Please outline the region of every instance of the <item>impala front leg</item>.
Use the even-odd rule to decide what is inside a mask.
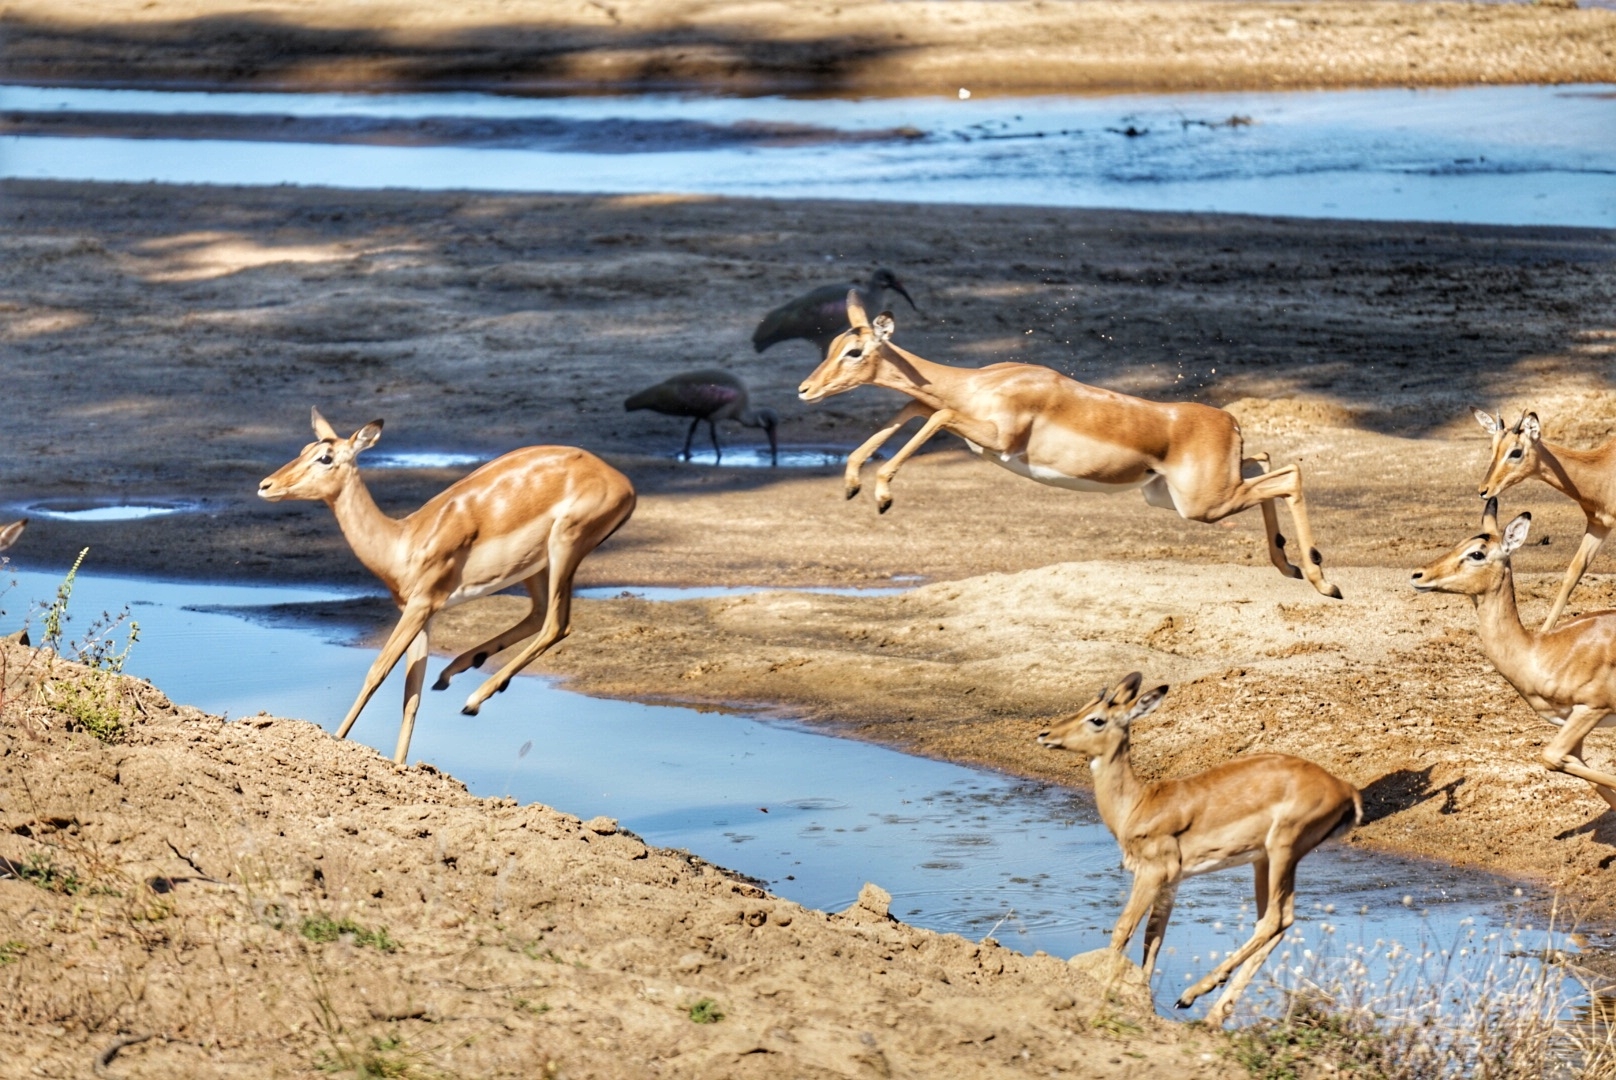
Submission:
[[[429,630],[424,628],[410,643],[406,652],[406,677],[403,718],[393,761],[402,767],[405,763],[421,698],[421,693],[424,682],[429,651]]]
[[[858,494],[861,487],[859,472],[865,462],[910,419],[927,414],[925,408],[918,403],[912,402],[902,409],[880,430],[857,448],[848,457],[844,474],[846,498],[850,500]]]
[[[1595,786],[1597,792],[1612,808],[1616,810],[1616,776],[1588,767],[1581,759],[1583,743],[1587,735],[1609,715],[1608,711],[1579,705],[1574,708],[1557,735],[1543,751],[1542,758],[1547,768],[1581,778]]]
[[[1260,507],[1265,533],[1265,542],[1271,562],[1283,575],[1299,579],[1303,577],[1301,569],[1290,562],[1284,551],[1286,539],[1279,530],[1277,511],[1273,499],[1261,501]],[[1242,460],[1242,478],[1252,479],[1270,472],[1270,456],[1264,451]],[[1255,467],[1253,472],[1247,467]]]
[[[1561,615],[1572,592],[1609,533],[1609,527],[1591,520],[1577,550],[1569,566],[1560,589],[1548,614],[1539,631],[1547,633]]]
[[[890,483],[904,462],[911,456],[945,424],[957,416],[952,410],[942,409],[933,413],[910,441],[888,462],[878,469],[875,496],[879,512],[885,514],[892,502]]]
[[[1285,498],[1298,535],[1303,576],[1321,594],[1340,600],[1342,594],[1338,587],[1325,581],[1321,570],[1322,556],[1314,543],[1306,508],[1300,466],[1291,464],[1242,482],[1222,504],[1208,508],[1193,519],[1210,522],[1216,521],[1272,499]],[[1265,528],[1268,520],[1265,514]]]
[[[338,738],[346,738],[362,710],[404,653],[406,649],[425,628],[437,607],[425,601],[412,601],[405,606],[399,622],[389,636],[380,653],[367,672],[363,686],[336,734]]]

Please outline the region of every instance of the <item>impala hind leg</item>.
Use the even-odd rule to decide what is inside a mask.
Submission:
[[[426,628],[427,624],[438,607],[432,602],[411,602],[405,606],[399,622],[390,634],[381,651],[367,672],[360,692],[336,734],[338,738],[346,738],[362,710],[410,645]]]
[[[1542,752],[1542,758],[1546,767],[1553,771],[1564,772],[1589,782],[1612,809],[1616,809],[1616,776],[1589,767],[1582,760],[1583,744],[1587,735],[1609,715],[1607,711],[1580,706],[1574,708],[1557,735]]]
[[[1294,892],[1295,858],[1288,849],[1270,849],[1268,862],[1262,875],[1267,878],[1266,907],[1262,910],[1253,933],[1245,944],[1225,958],[1219,966],[1181,994],[1176,1003],[1177,1008],[1189,1008],[1197,999],[1225,982],[1234,970],[1261,952],[1265,956],[1294,921],[1293,905],[1290,900]]]
[[[1302,570],[1290,562],[1284,551],[1286,541],[1279,529],[1277,512],[1273,498],[1259,503],[1265,535],[1265,543],[1271,563],[1284,575],[1299,579],[1303,577]],[[1259,453],[1242,460],[1242,479],[1252,479],[1270,472],[1270,459],[1268,453]]]
[[[471,668],[480,668],[488,658],[537,632],[542,626],[547,608],[548,567],[524,580],[523,584],[530,597],[530,610],[522,619],[506,630],[458,656],[444,668],[433,687],[436,692],[447,689],[453,676]]]
[[[588,537],[586,526],[575,522],[559,521],[552,527],[548,556],[549,585],[545,613],[537,637],[497,673],[484,682],[468,699],[461,713],[475,716],[483,703],[494,694],[503,691],[514,676],[570,633],[570,608],[573,578],[583,558],[610,533]]]
[[[1203,514],[1185,516],[1204,521],[1215,521],[1271,500],[1281,498],[1286,499],[1298,536],[1303,577],[1321,594],[1339,599],[1342,595],[1338,587],[1325,581],[1321,568],[1323,559],[1314,542],[1308,517],[1299,466],[1292,464],[1243,481],[1221,505],[1207,509]],[[1277,520],[1271,532],[1277,545]],[[1269,520],[1265,513],[1264,520],[1267,528]]]
[[[1571,594],[1609,533],[1609,528],[1590,520],[1586,531],[1568,568],[1559,591],[1539,632],[1549,632],[1562,613]]]
[[[859,473],[865,462],[909,420],[917,416],[925,415],[925,408],[912,402],[903,408],[882,428],[852,452],[845,463],[844,478],[846,498],[850,500],[858,494],[861,488]]]
[[[399,736],[393,760],[397,765],[404,765],[411,740],[424,682],[429,652],[429,623],[410,643],[406,652],[406,673],[403,715]]]
[[[933,413],[919,430],[891,460],[880,467],[877,473],[877,482],[874,494],[879,512],[885,514],[892,502],[890,483],[906,460],[911,456],[949,420],[956,415],[950,410],[944,409]]]

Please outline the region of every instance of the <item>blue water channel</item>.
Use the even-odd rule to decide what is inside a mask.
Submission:
[[[411,120],[544,121],[544,128],[521,145],[367,145],[253,140],[255,136],[199,139],[29,135],[0,137],[0,177],[109,181],[604,193],[680,192],[721,195],[1204,211],[1358,219],[1616,227],[1616,86],[1598,85],[1072,97],[815,100],[662,96],[518,98],[471,94],[349,95],[86,90],[0,86],[0,113],[124,113],[263,118],[268,132],[284,117],[300,121]],[[794,125],[802,131],[773,141],[755,139],[759,125]]]
[[[782,720],[586,697],[536,677],[519,678],[472,719],[457,712],[477,674],[424,701],[410,754],[460,777],[476,794],[541,802],[582,817],[612,816],[653,844],[681,848],[768,882],[774,892],[815,908],[837,910],[852,902],[864,881],[874,881],[894,894],[893,913],[908,923],[979,939],[988,934],[1014,949],[1067,956],[1104,946],[1129,884],[1115,845],[1085,793],[836,738]],[[80,634],[98,613],[127,609],[141,627],[127,670],[159,685],[174,699],[235,718],[267,712],[336,727],[375,652],[349,643],[347,631],[304,628],[270,605],[319,604],[352,596],[332,589],[179,583],[85,574],[73,592],[68,637]],[[1311,855],[1301,868],[1297,926],[1269,970],[1283,980],[1329,978],[1361,963],[1358,984],[1388,994],[1420,984],[1477,986],[1498,956],[1538,952],[1549,942],[1540,912],[1514,883],[1490,875],[1364,852],[1336,843]],[[1253,919],[1250,871],[1241,869],[1189,880],[1182,891],[1157,977],[1157,1005],[1167,1009],[1178,990],[1245,938]],[[56,589],[61,575],[13,567],[0,633],[20,627]],[[390,755],[400,719],[401,668],[361,715],[353,736]],[[574,617],[587,622],[591,605],[583,600]],[[1560,933],[1553,944],[1575,951]]]

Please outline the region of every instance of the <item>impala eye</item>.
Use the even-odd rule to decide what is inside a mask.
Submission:
[[[1483,561],[1485,558],[1485,552],[1481,550],[1477,550],[1469,553],[1467,557],[1473,561]]]
[[[328,452],[316,460],[323,465],[329,465],[333,463],[333,457],[331,453]]]
[[[1518,448],[1511,451],[1507,457],[1511,460],[1520,459],[1523,455],[1522,449]]]
[[[850,350],[844,354],[844,358],[849,359],[857,359],[861,357],[863,352],[862,348]]]
[[[1089,718],[1088,722],[1097,729],[1105,727],[1106,719],[1102,716],[1094,716]]]

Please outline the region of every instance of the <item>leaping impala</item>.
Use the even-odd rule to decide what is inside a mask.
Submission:
[[[1493,666],[1541,717],[1561,729],[1541,753],[1548,770],[1564,772],[1587,781],[1612,808],[1616,810],[1616,775],[1589,768],[1583,761],[1583,740],[1596,728],[1616,725],[1616,610],[1581,615],[1550,631],[1532,631],[1523,625],[1518,614],[1510,557],[1525,542],[1530,526],[1530,513],[1519,514],[1501,532],[1498,527],[1496,497],[1487,501],[1480,534],[1467,539],[1438,560],[1411,574],[1411,584],[1417,591],[1467,594],[1476,606],[1481,647]]]
[[[895,324],[890,311],[869,320],[855,292],[849,292],[847,308],[852,328],[832,341],[824,361],[799,388],[800,399],[812,403],[868,383],[897,390],[914,399],[847,459],[845,478],[848,499],[859,494],[859,467],[909,419],[925,417],[921,430],[878,470],[875,497],[881,513],[891,506],[890,484],[903,463],[939,429],[960,436],[973,453],[1018,475],[1065,489],[1112,493],[1140,487],[1148,505],[1172,509],[1188,520],[1212,522],[1260,505],[1270,560],[1287,577],[1304,577],[1322,594],[1340,599],[1340,589],[1325,581],[1306,513],[1300,468],[1291,464],[1268,472],[1266,454],[1244,459],[1239,424],[1229,412],[1197,403],[1158,403],[1089,386],[1041,366],[1005,362],[974,370],[933,363],[892,343]],[[1302,550],[1301,569],[1287,560],[1273,500],[1283,498],[1288,502]]]
[[[1586,530],[1541,629],[1548,632],[1560,617],[1575,587],[1616,522],[1616,438],[1588,451],[1543,442],[1538,415],[1527,411],[1512,427],[1504,424],[1502,414],[1495,417],[1480,409],[1472,409],[1477,421],[1492,437],[1491,462],[1478,494],[1484,499],[1493,499],[1523,480],[1535,477],[1576,501],[1587,518]]]
[[[529,613],[509,629],[457,657],[444,668],[433,689],[446,689],[451,677],[531,635],[539,636],[469,697],[462,711],[472,716],[491,695],[506,688],[511,678],[569,633],[572,581],[580,562],[629,518],[637,500],[630,480],[598,458],[573,447],[537,446],[514,450],[476,469],[403,519],[390,518],[377,507],[359,473],[356,456],[379,440],[383,421],[373,421],[343,440],[315,409],[311,416],[317,440],[259,485],[261,498],[324,501],[332,510],[356,557],[386,585],[402,613],[336,735],[345,738],[365,705],[402,656],[408,656],[403,717],[394,761],[405,763],[425,674],[431,619],[443,608],[493,593],[520,581],[532,599]]]
[[[1040,746],[1076,751],[1089,760],[1098,811],[1122,849],[1124,866],[1133,874],[1133,888],[1111,937],[1110,948],[1120,955],[1148,912],[1143,965],[1148,984],[1182,878],[1249,863],[1254,866],[1257,924],[1250,939],[1177,999],[1176,1006],[1184,1009],[1238,972],[1208,1014],[1207,1023],[1217,1026],[1226,1020],[1240,994],[1294,921],[1295,866],[1314,847],[1363,820],[1360,792],[1317,765],[1294,756],[1272,753],[1239,758],[1189,777],[1146,782],[1136,777],[1131,762],[1130,724],[1156,710],[1169,689],[1165,684],[1140,695],[1141,677],[1137,671],[1037,737]]]

